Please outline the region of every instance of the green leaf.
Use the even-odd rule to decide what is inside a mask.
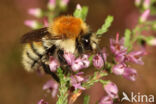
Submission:
[[[109,27],[110,27],[114,19],[113,16],[107,16],[107,19],[106,17],[105,22],[100,29],[97,30],[96,34],[100,36],[101,35],[107,32]]]
[[[89,104],[90,96],[86,95],[84,98],[84,100],[83,104]]]
[[[125,35],[124,38],[124,46],[128,48],[129,49],[132,47],[131,42],[131,31],[128,29],[126,29],[124,35]]]
[[[77,9],[75,10],[73,15],[75,16],[73,17],[81,18],[84,22],[86,19],[86,17],[88,13],[88,7],[87,6],[83,6],[81,9]]]

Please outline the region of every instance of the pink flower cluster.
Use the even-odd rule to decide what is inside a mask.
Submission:
[[[145,54],[145,51],[143,50],[128,52],[124,45],[124,39],[123,37],[120,41],[118,37],[120,36],[117,33],[117,37],[116,40],[111,39],[110,42],[110,48],[115,57],[115,60],[117,64],[113,66],[112,71],[114,74],[119,75],[123,75],[123,77],[132,81],[135,81],[136,71],[137,70],[135,70],[132,68],[131,68],[125,63],[130,62],[131,62],[142,65],[144,64],[142,60],[142,56],[146,55]]]
[[[90,62],[88,58],[89,58],[89,55],[84,54],[80,57],[76,58],[72,53],[66,52],[64,54],[64,57],[67,63],[70,67],[73,72],[78,72],[77,74],[73,75],[71,75],[71,79],[70,82],[72,86],[76,89],[80,89],[84,90],[86,89],[81,86],[81,85],[84,80],[84,79],[81,75],[84,73],[80,72],[79,71],[84,68],[88,68],[90,64]],[[51,56],[50,58],[50,62],[49,66],[51,71],[54,72],[57,70],[60,65],[59,65],[58,61]]]
[[[72,71],[76,72],[84,68],[88,68],[90,64],[90,63],[89,59],[88,61],[89,55],[83,54],[82,57],[74,58],[76,57],[72,54],[73,53],[65,52],[64,57],[65,59],[69,66],[70,64]]]
[[[88,68],[90,66],[89,55],[85,54],[84,54],[80,57],[76,58],[74,55],[74,54],[67,52],[65,52],[64,55],[64,57],[67,63],[70,67],[72,71],[77,72],[84,68]],[[104,66],[104,62],[105,62],[107,57],[104,48],[102,51],[96,54],[93,58],[93,65],[98,69],[102,68]],[[50,64],[49,65],[52,72],[55,72],[56,70],[59,66],[59,64],[56,59],[55,59],[51,56],[50,60]]]
[[[41,23],[36,20],[25,20],[24,23],[25,25],[33,29],[37,29],[43,27],[43,26],[47,27],[48,26],[48,22],[49,20],[47,18],[52,15],[55,15],[51,13],[54,13],[52,12],[57,10],[54,9],[58,8],[56,9],[61,9],[57,11],[65,11],[64,10],[67,6],[70,0],[59,0],[58,4],[56,0],[49,0],[47,5],[48,11],[45,11],[40,8],[32,8],[28,9],[28,14],[30,14],[30,15],[35,17],[43,21],[43,23]]]
[[[81,56],[76,58],[74,55],[74,54],[68,52],[64,52],[64,57],[67,63],[72,71],[78,73],[74,75],[71,75],[71,78],[70,82],[72,86],[76,89],[80,89],[84,90],[86,89],[81,86],[81,85],[84,80],[83,76],[82,78],[83,72],[80,72],[81,69],[87,68],[91,65],[90,64],[89,58],[90,56],[86,54],[84,54]],[[93,65],[98,69],[102,68],[104,65],[105,60],[106,62],[106,54],[104,48],[102,51],[98,53],[94,56],[92,62],[93,60]],[[50,69],[52,72],[56,72],[56,71],[58,68],[60,66],[58,61],[52,56],[50,58],[50,63],[49,65]]]

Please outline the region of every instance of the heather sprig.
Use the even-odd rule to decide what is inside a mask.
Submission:
[[[70,76],[67,76],[65,77],[61,68],[58,68],[57,71],[57,73],[60,79],[60,85],[59,83],[60,87],[59,85],[59,92],[58,99],[56,103],[57,104],[68,104],[68,88],[67,84],[70,78],[68,77]]]
[[[80,4],[78,4],[75,11],[74,10],[73,16],[80,18],[85,21],[86,19],[86,17],[88,13],[88,7],[86,6],[81,7]]]
[[[142,59],[143,56],[146,55],[146,45],[151,45],[156,46],[156,38],[153,36],[146,36],[141,32],[145,30],[147,31],[156,30],[155,20],[149,20],[149,17],[153,14],[155,9],[153,9],[152,4],[156,1],[152,0],[135,0],[135,3],[139,9],[140,6],[141,12],[138,23],[134,29],[126,29],[123,37],[117,33],[115,39],[110,38],[109,48],[107,50],[105,47],[93,54],[84,54],[77,56],[73,54],[68,52],[64,52],[64,58],[68,65],[68,73],[65,73],[63,69],[61,69],[59,61],[55,57],[51,56],[49,58],[49,65],[50,71],[56,73],[59,78],[60,82],[58,83],[53,80],[49,80],[43,87],[43,90],[50,92],[53,98],[57,94],[58,99],[56,104],[73,104],[82,93],[93,85],[98,82],[102,84],[105,92],[106,91],[107,95],[100,100],[98,104],[113,104],[114,99],[117,99],[119,90],[116,84],[109,80],[104,80],[102,79],[110,74],[121,76],[128,80],[135,81],[136,79],[137,73],[136,69],[131,67],[128,63],[131,63],[143,65],[144,63]],[[41,22],[34,20],[26,20],[24,24],[33,29],[37,29],[43,27],[47,27],[49,22],[53,22],[53,19],[66,9],[69,2],[69,0],[49,0],[47,7],[47,11],[43,10],[40,8],[32,8],[28,10],[29,14],[41,20]],[[109,28],[112,24],[114,17],[112,16],[107,16],[104,23],[95,33],[99,38],[110,29]],[[85,22],[88,12],[88,6],[82,6],[78,4],[73,14],[74,17],[80,18]],[[89,104],[89,96],[84,96],[84,104]],[[42,98],[37,104],[48,104]],[[137,50],[134,49],[134,44],[142,47]],[[85,73],[85,71],[89,71],[90,70],[94,73],[87,75]],[[106,59],[111,55],[112,57],[111,61]],[[95,69],[90,69],[92,67]],[[108,54],[108,50],[110,53]]]
[[[43,27],[48,26],[48,23],[53,21],[53,19],[59,15],[59,14],[67,9],[67,6],[69,2],[69,0],[49,0],[47,4],[47,8],[48,9],[44,10],[40,8],[30,8],[28,11],[28,15],[29,13],[32,17],[33,16],[37,18],[34,20],[25,20],[24,24],[29,27],[33,29],[38,29]]]
[[[96,34],[100,36],[106,32],[107,32],[109,27],[110,27],[112,22],[113,22],[114,19],[113,16],[107,16],[107,19],[106,17],[105,22],[100,29],[97,30]]]
[[[135,2],[137,5],[137,6],[141,11],[140,17],[139,18],[138,23],[133,30],[128,29],[131,31],[131,41],[128,43],[131,44],[138,43],[142,45],[144,47],[148,46],[146,45],[155,46],[156,40],[155,42],[156,37],[149,34],[144,34],[143,31],[156,31],[155,25],[156,21],[155,19],[150,19],[150,17],[153,17],[156,13],[156,9],[154,5],[156,2],[155,0],[135,0]]]

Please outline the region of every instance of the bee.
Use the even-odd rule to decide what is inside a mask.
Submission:
[[[82,19],[71,16],[60,16],[62,17],[58,17],[51,23],[50,23],[48,27],[45,27],[40,29],[34,30],[23,35],[21,39],[21,41],[24,45],[24,48],[22,58],[23,56],[22,62],[24,66],[27,71],[33,71],[42,67],[46,73],[51,74],[55,80],[59,81],[59,80],[56,74],[50,71],[48,64],[49,58],[49,56],[53,56],[59,60],[61,66],[62,65],[66,64],[66,62],[63,56],[64,56],[64,52],[70,52],[74,54],[75,55],[80,55],[88,51],[92,51],[96,50],[98,42],[99,41],[95,33],[92,33],[89,27]]]

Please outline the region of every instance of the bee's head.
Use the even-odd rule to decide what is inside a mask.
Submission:
[[[99,40],[98,39],[96,35],[96,34],[89,32],[90,33],[86,33],[80,36],[79,40],[79,44],[78,42],[77,45],[78,50],[83,51],[81,52],[88,51],[92,51],[96,50],[98,43]]]

